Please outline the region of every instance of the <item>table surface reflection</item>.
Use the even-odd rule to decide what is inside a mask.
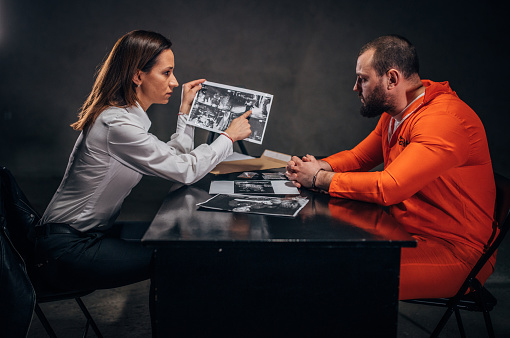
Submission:
[[[245,213],[237,213],[200,208],[196,205],[207,200],[212,196],[208,193],[211,180],[226,179],[235,179],[230,175],[208,176],[197,183],[189,186],[176,183],[172,187],[142,240],[146,244],[156,245],[161,244],[177,243],[190,245],[222,242],[233,245],[238,242],[266,245],[271,242],[280,243],[288,242],[293,244],[316,242],[323,244],[328,241],[331,245],[359,245],[365,243],[385,245],[394,245],[409,247],[415,246],[415,242],[401,226],[378,205],[356,201],[333,198],[326,194],[314,192],[306,189],[301,189],[300,195],[309,199],[307,204],[296,217],[284,217]]]

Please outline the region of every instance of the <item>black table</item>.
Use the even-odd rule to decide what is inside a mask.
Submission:
[[[379,206],[367,203],[337,199],[324,194],[303,190],[300,194],[309,198],[309,202],[296,218],[290,218],[199,209],[195,205],[210,198],[208,193],[210,181],[219,177],[210,175],[193,186],[174,185],[164,201],[142,241],[156,249],[153,283],[156,289],[155,331],[159,337],[274,337],[308,337],[327,336],[350,337],[397,336],[399,266],[401,247],[415,247],[415,241]]]

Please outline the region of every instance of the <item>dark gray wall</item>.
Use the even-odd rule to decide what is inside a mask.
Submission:
[[[495,168],[510,176],[510,167],[506,157],[509,152],[507,129],[509,100],[507,92],[508,69],[503,50],[507,48],[508,36],[501,5],[419,1],[394,2],[380,1],[221,1],[215,0],[159,1],[96,1],[40,1],[0,0],[0,162],[19,175],[62,175],[77,133],[67,126],[75,121],[78,110],[90,90],[96,68],[119,37],[134,29],[156,30],[173,40],[176,60],[176,75],[180,83],[203,77],[211,81],[240,86],[273,94],[274,100],[263,146],[248,144],[248,151],[259,156],[265,148],[286,153],[327,155],[356,145],[375,126],[376,120],[359,117],[359,99],[352,91],[357,51],[365,42],[383,34],[396,33],[406,36],[416,45],[420,56],[422,77],[438,81],[448,80],[460,97],[473,107],[485,124]],[[162,139],[168,138],[174,130],[179,101],[177,94],[168,105],[151,107],[148,112],[153,122],[151,131]],[[204,142],[207,134],[198,131],[197,142]]]

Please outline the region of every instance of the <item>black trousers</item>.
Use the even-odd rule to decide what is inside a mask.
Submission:
[[[35,254],[37,262],[36,274],[51,286],[63,290],[75,290],[79,289],[90,290],[113,288],[131,284],[151,278],[153,250],[142,245],[140,239],[150,223],[140,222],[127,222],[125,223],[117,223],[109,232],[89,232],[83,233],[65,224],[50,224],[37,227]]]

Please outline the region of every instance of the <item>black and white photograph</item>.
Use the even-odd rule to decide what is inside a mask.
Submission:
[[[293,183],[287,180],[236,180],[232,181],[226,180],[213,180],[210,185],[209,194],[265,194],[288,195],[298,195],[299,191]]]
[[[274,190],[270,181],[268,180],[256,180],[251,181],[234,181],[234,194],[255,193],[259,193],[261,194],[266,193],[273,194]]]
[[[207,130],[220,133],[227,129],[232,120],[243,114],[249,110],[253,111],[249,119],[252,132],[250,136],[244,140],[262,145],[263,139],[272,103],[273,95],[237,87],[207,81],[202,84],[202,89],[197,93],[192,106],[187,123],[194,126]]]
[[[269,172],[267,173],[263,173],[261,174],[264,180],[287,180],[287,178],[283,172]]]
[[[205,202],[197,204],[197,206],[205,208],[242,213],[250,213],[288,217],[295,217],[304,206],[308,203],[308,199],[303,197],[278,197],[256,196],[239,195],[219,194]]]

